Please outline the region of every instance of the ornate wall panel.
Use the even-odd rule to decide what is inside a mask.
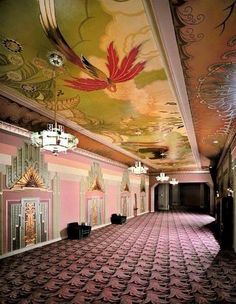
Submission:
[[[128,171],[124,171],[123,173],[121,185],[121,192],[126,191],[128,191],[129,193],[130,189],[130,184],[129,173]]]
[[[100,164],[94,161],[89,172],[88,179],[88,190],[91,191],[92,191],[96,190],[104,192],[104,181],[101,169]]]
[[[101,195],[101,197],[95,197],[89,198],[87,203],[88,207],[88,213],[87,222],[92,226],[100,225],[104,223],[104,199]]]
[[[122,195],[121,198],[121,214],[126,216],[130,216],[130,197],[127,195]]]
[[[40,202],[39,198],[22,198],[21,201],[7,201],[8,209],[8,250],[10,251],[26,247],[38,243],[43,242],[48,240],[48,219],[49,215],[48,210],[49,201],[44,201]]]
[[[124,215],[129,216],[131,215],[130,196],[130,185],[129,172],[124,170],[121,183],[121,197],[120,206],[121,214]]]
[[[9,240],[9,251],[15,250],[20,248],[22,247],[21,244],[21,211],[22,207],[21,203],[19,203],[15,202],[10,204],[10,223]]]
[[[142,192],[140,196],[140,213],[144,213],[146,210],[146,196],[145,192]]]
[[[43,159],[42,155],[39,148],[27,143],[25,143],[23,147],[17,151],[17,156],[12,157],[12,165],[7,167],[7,173],[6,184],[8,188],[12,188],[16,185],[21,188],[25,187],[29,187],[48,188],[49,180],[47,166]]]

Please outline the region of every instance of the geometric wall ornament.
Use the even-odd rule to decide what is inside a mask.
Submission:
[[[104,223],[104,199],[101,195],[101,197],[93,197],[89,198],[87,203],[88,209],[88,211],[87,222],[92,226],[100,225]]]
[[[22,198],[21,201],[8,201],[8,215],[9,213],[8,222],[8,250],[11,251],[15,250],[39,243],[44,242],[48,240],[48,221],[49,201],[47,200],[41,201],[37,198],[31,197],[33,198]]]
[[[93,162],[93,163],[89,172],[88,175],[87,182],[88,180],[88,191],[94,191],[96,190],[104,192],[105,187],[104,185],[104,181],[100,165],[99,163]]]
[[[120,210],[122,215],[126,216],[130,216],[131,214],[130,207],[131,209],[130,200],[130,183],[129,174],[128,170],[127,170],[123,172],[123,174],[121,184],[121,191]]]
[[[25,246],[36,244],[37,229],[36,220],[37,220],[36,213],[36,202],[37,201],[34,200],[30,201],[24,202],[23,206],[24,214],[24,228],[25,232],[24,234]]]
[[[41,152],[40,153],[40,148],[27,143],[25,143],[23,147],[17,150],[17,156],[12,157],[12,166],[7,166],[6,183],[7,188],[14,188],[31,187],[44,188],[48,188],[49,181],[49,177],[46,163],[44,163],[43,156]]]
[[[129,175],[128,171],[124,171],[123,174],[121,184],[121,192],[130,192],[130,182]]]
[[[30,167],[29,167],[22,177],[15,183],[11,189],[20,189],[24,187],[43,188],[45,188],[44,182],[43,182],[42,178],[39,177],[37,172],[32,166]]]

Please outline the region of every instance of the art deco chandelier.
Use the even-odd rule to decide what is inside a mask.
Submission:
[[[57,113],[58,94],[56,90],[56,78],[53,79],[54,84],[55,94],[54,122],[54,124],[48,124],[47,129],[40,132],[36,132],[32,133],[31,138],[32,144],[36,145],[44,150],[51,151],[54,155],[58,155],[58,153],[62,152],[66,152],[67,150],[76,148],[78,143],[78,138],[71,134],[64,132],[64,126],[58,124],[56,115]],[[63,56],[58,52],[54,52],[49,55],[49,61],[55,68],[63,66],[64,60]],[[54,73],[55,76],[55,70]]]

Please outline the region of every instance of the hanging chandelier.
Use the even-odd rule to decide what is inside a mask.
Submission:
[[[177,185],[179,182],[175,179],[177,178],[173,178],[168,182],[173,185]]]
[[[48,124],[47,129],[40,132],[36,132],[32,133],[31,138],[32,144],[33,144],[47,151],[51,151],[54,155],[58,155],[58,153],[62,152],[66,152],[67,150],[76,148],[78,143],[78,138],[71,134],[64,132],[64,126],[58,124],[56,119],[57,105],[57,97],[60,95],[56,91],[56,82],[53,78],[54,82],[55,96],[54,121],[55,119],[54,124]],[[56,51],[49,54],[49,62],[55,67],[60,67],[63,65],[64,61],[63,55]]]
[[[136,174],[146,174],[148,169],[148,168],[142,165],[140,161],[136,161],[134,166],[129,167],[128,170],[133,173]]]
[[[76,148],[78,143],[78,139],[74,136],[68,133],[64,133],[64,128],[62,125],[58,125],[56,121],[55,120],[55,124],[48,124],[48,126],[47,130],[44,130],[40,132],[36,132],[32,133],[31,138],[32,144],[36,145],[44,150],[51,151],[54,155],[58,155],[58,153],[62,152],[66,152],[67,150]]]
[[[160,182],[167,182],[169,180],[169,176],[166,176],[164,172],[160,172],[159,176],[156,176],[156,180]]]

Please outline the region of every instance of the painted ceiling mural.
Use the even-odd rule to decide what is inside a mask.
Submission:
[[[192,170],[196,167],[184,126],[175,98],[169,85],[159,49],[154,40],[154,36],[141,0],[41,0],[37,1],[19,0],[0,1],[0,81],[1,91],[27,102],[21,105],[0,97],[0,119],[7,122],[12,122],[33,131],[45,128],[46,122],[52,120],[41,114],[55,111],[55,106],[60,116],[75,125],[89,131],[146,161],[158,169],[171,170],[187,169]],[[236,124],[236,100],[235,96],[236,66],[235,57],[236,36],[235,32],[236,12],[236,0],[169,0],[172,17],[167,23],[173,22],[198,146],[200,154],[211,161],[218,158],[225,146],[235,134]],[[111,148],[89,142],[82,133],[79,146],[108,157],[114,153]],[[56,53],[53,63],[57,64],[57,59],[64,59],[64,65],[56,67],[48,63]],[[39,114],[32,110],[37,108],[42,112]],[[157,0],[159,7],[164,2]],[[163,28],[163,33],[168,36],[168,32]],[[150,0],[144,3],[156,3]],[[26,106],[32,104],[28,110]]]
[[[236,64],[236,34],[235,30],[236,18],[236,0],[215,1],[207,0],[200,0],[196,1],[190,0],[170,0],[172,12],[184,75],[196,133],[199,149],[201,153],[211,159],[218,156],[224,147],[227,141],[235,136],[236,128]]]
[[[79,0],[35,1],[23,0],[19,1],[10,0],[0,2],[1,17],[0,76],[1,84],[15,90],[18,95],[34,101],[43,109],[54,110],[57,92],[57,112],[67,119],[127,150],[161,168],[171,169],[186,168],[195,168],[195,164],[184,126],[179,112],[175,98],[172,94],[162,62],[160,54],[157,50],[147,18],[141,0],[120,1],[112,0]],[[56,51],[59,57],[63,57],[65,61],[63,66],[56,68],[49,63],[50,56]]]

